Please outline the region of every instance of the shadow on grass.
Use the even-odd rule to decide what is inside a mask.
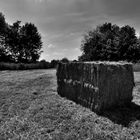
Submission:
[[[117,107],[110,110],[108,110],[101,114],[101,116],[107,117],[109,119],[115,123],[122,125],[126,127],[128,127],[131,122],[138,120],[140,120],[140,106],[132,102],[132,103],[126,105],[122,107]]]

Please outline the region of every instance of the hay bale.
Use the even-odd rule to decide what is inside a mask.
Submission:
[[[87,107],[96,112],[100,112],[106,109],[108,109],[114,106],[122,105],[131,102],[132,98],[132,92],[134,84],[134,80],[132,64],[131,63],[121,62],[87,62],[81,63],[83,62],[75,63],[71,62],[71,63],[64,64],[66,63],[59,63],[57,69],[57,77],[58,89],[57,87],[58,94],[84,106]]]

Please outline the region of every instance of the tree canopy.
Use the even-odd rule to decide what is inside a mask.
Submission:
[[[20,32],[21,36],[21,52],[20,59],[26,62],[34,62],[39,59],[40,55],[42,51],[41,52],[42,44],[41,37],[38,31],[36,26],[34,24],[30,23],[26,23],[23,27],[22,25]]]
[[[17,21],[10,25],[6,23],[4,16],[1,12],[0,14],[0,61],[5,61],[20,62],[25,63],[36,62],[39,58],[42,51],[41,52],[42,45],[41,36],[36,26],[32,23],[25,23],[25,24],[21,26],[21,21]]]
[[[104,60],[111,61],[127,61],[136,62],[140,60],[140,39],[137,38],[136,33],[134,28],[128,25],[121,27],[118,26],[114,24],[114,25],[110,23],[103,23],[105,24],[96,27],[96,29],[94,29],[85,34],[81,44],[81,49],[83,53],[82,54],[79,58],[80,61],[99,61],[97,60],[106,61]]]

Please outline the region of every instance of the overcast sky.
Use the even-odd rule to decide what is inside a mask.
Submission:
[[[78,56],[81,55],[80,47],[82,36],[85,32],[95,27],[99,24],[103,24],[105,22],[111,22],[118,25],[122,26],[127,24],[134,27],[139,34],[140,30],[140,0],[0,0],[0,11],[5,15],[6,21],[10,24],[18,20],[22,20],[22,23],[29,22],[34,23],[38,28],[42,36],[43,46],[43,52],[40,59],[45,59],[49,61],[53,59],[60,59],[64,57],[71,59],[77,59]]]

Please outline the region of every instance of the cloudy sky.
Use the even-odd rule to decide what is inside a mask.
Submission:
[[[140,31],[140,0],[0,0],[0,11],[5,15],[6,21],[10,24],[18,20],[22,20],[22,23],[31,22],[35,24],[38,28],[42,36],[43,46],[43,52],[40,59],[45,59],[49,61],[53,59],[60,59],[64,57],[71,59],[77,59],[78,56],[81,55],[80,46],[82,37],[85,32],[95,27],[99,24],[106,22],[111,22],[118,25],[122,26],[127,24],[134,27],[138,34]]]

